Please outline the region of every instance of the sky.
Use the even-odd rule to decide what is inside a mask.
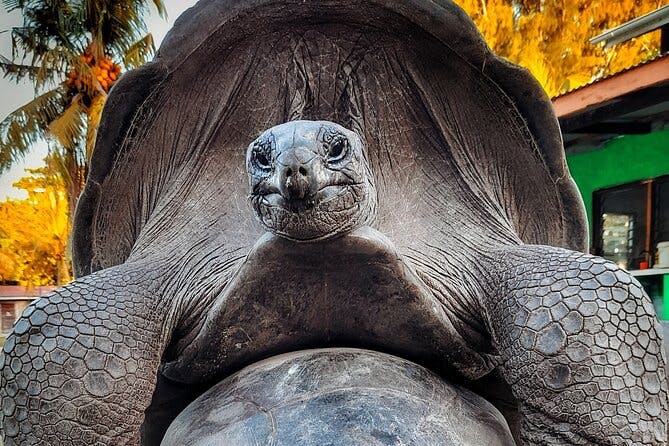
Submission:
[[[0,201],[10,198],[27,198],[27,193],[11,185],[17,181],[26,174],[24,169],[38,167],[44,164],[43,160],[47,153],[47,142],[39,142],[27,156],[21,162],[15,163],[11,169],[0,174]],[[33,86],[28,82],[17,84],[9,79],[0,78],[0,120],[4,119],[10,113],[33,99],[34,95]],[[164,0],[168,15],[167,20],[160,18],[151,3],[151,13],[146,20],[148,29],[153,35],[157,47],[180,14],[186,9],[195,4],[196,0]],[[0,31],[9,30],[13,27],[22,25],[22,17],[20,11],[8,12],[0,5]],[[6,57],[11,57],[11,40],[9,32],[0,33],[0,54]]]

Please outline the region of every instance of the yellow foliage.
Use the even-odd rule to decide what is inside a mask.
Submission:
[[[64,181],[59,175],[52,173],[48,167],[27,170],[30,175],[19,180],[14,186],[26,190],[29,198],[22,200],[9,199],[0,203],[0,282],[15,282],[24,286],[59,285],[68,282],[71,277],[66,254],[67,241],[70,228],[68,213],[68,203]]]
[[[659,51],[660,32],[653,32],[608,49],[601,45],[590,45],[589,39],[605,31],[663,6],[664,0],[455,0],[473,19],[490,47],[498,54],[528,69],[540,82],[550,96],[555,96],[631,66],[657,55]]]

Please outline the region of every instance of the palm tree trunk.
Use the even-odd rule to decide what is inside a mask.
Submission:
[[[63,285],[69,283],[72,279],[69,269],[69,263],[65,255],[59,255],[57,259],[56,274],[57,274],[56,281],[57,285]],[[65,252],[65,250],[62,251]]]
[[[68,212],[71,224],[74,220],[74,216],[78,199],[82,191],[84,182],[84,173],[73,153],[72,156],[68,161],[67,169],[68,173],[67,195],[68,197]]]

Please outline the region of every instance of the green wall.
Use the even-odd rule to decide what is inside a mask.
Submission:
[[[663,175],[669,174],[669,129],[644,135],[631,135],[619,137],[608,142],[600,149],[585,153],[567,156],[568,166],[584,200],[589,223],[590,233],[592,233],[592,196],[594,191],[599,189]]]

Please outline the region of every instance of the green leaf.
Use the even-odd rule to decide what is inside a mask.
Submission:
[[[151,57],[155,51],[155,48],[152,34],[149,33],[132,45],[126,52],[123,58],[123,63],[126,68],[131,69],[137,68],[148,61],[149,57]]]
[[[7,12],[10,12],[17,9],[22,8],[24,4],[24,0],[3,0],[3,5]]]
[[[65,148],[69,150],[74,150],[79,143],[85,130],[84,110],[80,102],[81,96],[77,95],[70,104],[59,116],[48,125],[49,135],[55,137],[60,144]]]
[[[13,163],[22,158],[30,150],[34,143],[43,138],[48,130],[49,124],[62,113],[66,102],[66,86],[62,85],[37,97],[30,102],[11,113],[0,124],[0,172],[7,170]]]
[[[0,69],[3,73],[3,77],[10,79],[16,82],[19,82],[24,79],[35,80],[40,69],[40,67],[30,65],[15,63],[9,59],[1,55],[0,56]]]
[[[43,53],[41,60],[41,65],[38,70],[34,81],[36,90],[40,90],[44,85],[50,82],[53,83],[61,81],[68,71],[73,69],[85,77],[92,77],[91,67],[79,58],[79,54],[71,51],[70,49],[61,46],[57,46]]]
[[[168,16],[166,7],[162,0],[153,0],[154,5],[156,8],[159,15],[162,19],[167,19]]]

